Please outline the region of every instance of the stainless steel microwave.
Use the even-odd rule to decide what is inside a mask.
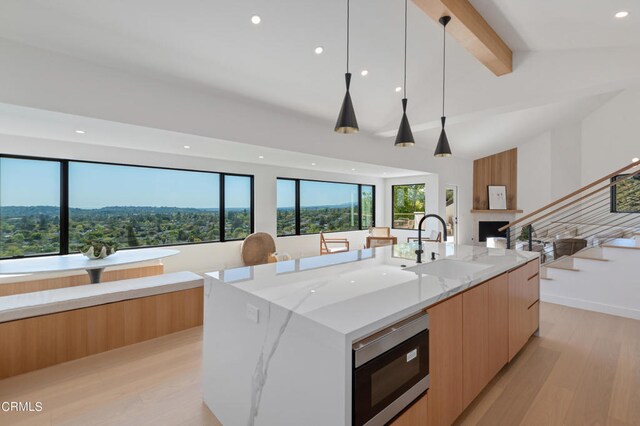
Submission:
[[[353,344],[353,368],[352,425],[357,426],[383,426],[429,388],[429,322],[427,313],[419,313],[374,334]]]

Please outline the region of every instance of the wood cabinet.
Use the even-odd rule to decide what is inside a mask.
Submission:
[[[404,413],[413,422],[405,424],[423,425],[421,417],[413,414],[426,411],[429,426],[451,425],[500,370],[526,343],[531,335],[539,328],[539,263],[536,259],[516,269],[485,282],[428,309],[430,341],[429,357],[431,383],[428,393],[429,397],[421,411],[417,403]],[[399,416],[392,425],[397,426],[406,423],[398,423],[403,416]]]
[[[519,268],[508,273],[508,299],[509,321],[509,361],[515,356],[526,343],[533,333],[538,329],[539,319],[539,261],[536,259]]]
[[[504,274],[485,283],[475,287],[463,294],[463,319],[462,323],[463,337],[463,407],[468,406],[497,373],[508,361],[508,276]]]
[[[428,403],[428,426],[451,425],[463,410],[462,389],[463,383],[462,360],[463,355],[462,328],[463,311],[462,295],[458,295],[428,309],[430,342],[429,348],[430,384]]]
[[[428,410],[428,393],[426,393],[419,398],[408,408],[389,424],[389,426],[427,426],[428,424],[427,416]]]

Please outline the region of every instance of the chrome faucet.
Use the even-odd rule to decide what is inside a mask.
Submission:
[[[422,225],[425,220],[430,217],[433,217],[437,219],[442,223],[443,227],[443,235],[444,239],[443,241],[447,242],[447,236],[446,223],[443,218],[438,215],[434,214],[430,214],[423,216],[418,225],[418,249],[414,252],[417,256],[416,263],[422,263],[421,256],[423,252],[422,247]],[[434,256],[431,257],[434,258]]]

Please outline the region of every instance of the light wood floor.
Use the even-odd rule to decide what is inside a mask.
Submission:
[[[541,304],[541,336],[531,340],[520,355],[498,375],[463,414],[456,424],[467,425],[640,425],[640,321],[632,320],[549,304]],[[51,425],[220,425],[201,400],[201,327],[146,342],[0,381],[0,401],[42,401],[44,410],[40,413],[12,415],[0,412],[0,424]]]

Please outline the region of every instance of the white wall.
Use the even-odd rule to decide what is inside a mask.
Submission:
[[[569,123],[545,133],[518,145],[518,205],[526,214],[578,189],[630,163],[633,157],[640,157],[640,121],[637,116],[640,109],[640,89],[629,89],[622,92],[584,118],[581,122]]]
[[[551,202],[551,140],[550,133],[548,132],[534,138],[530,141],[518,146],[518,159],[517,180],[518,194],[517,207],[523,210],[523,214],[527,214]]]
[[[0,135],[0,152],[10,154],[72,159],[155,166],[247,174],[254,175],[255,217],[255,230],[276,235],[276,177],[302,178],[376,185],[376,218],[378,222],[384,220],[385,190],[384,181],[380,179],[299,169],[218,160],[198,157],[171,155],[137,150],[95,146],[75,143]],[[165,259],[165,268],[168,272],[180,270],[191,270],[195,272],[203,272],[240,265],[240,242],[216,243],[178,246],[180,255]],[[288,252],[295,257],[314,255],[319,254],[319,235],[314,235],[277,238],[277,249]],[[332,236],[349,238],[352,248],[363,248],[365,241],[366,230],[332,234]]]
[[[640,258],[640,250],[636,250],[613,248],[603,248],[602,257],[610,260],[606,262],[581,259],[573,259],[573,265],[578,271],[572,271],[557,269],[547,269],[547,276],[552,280],[540,280],[540,299],[549,302],[584,309],[632,318],[640,321],[640,283],[637,272],[637,265]]]
[[[551,171],[550,178],[551,182],[550,191],[551,201],[555,200],[572,192],[581,187],[581,122],[568,123],[558,128],[554,129],[550,132],[550,157]]]
[[[629,164],[634,157],[640,157],[640,89],[630,89],[622,92],[582,120],[581,179],[583,186],[622,167]]]

